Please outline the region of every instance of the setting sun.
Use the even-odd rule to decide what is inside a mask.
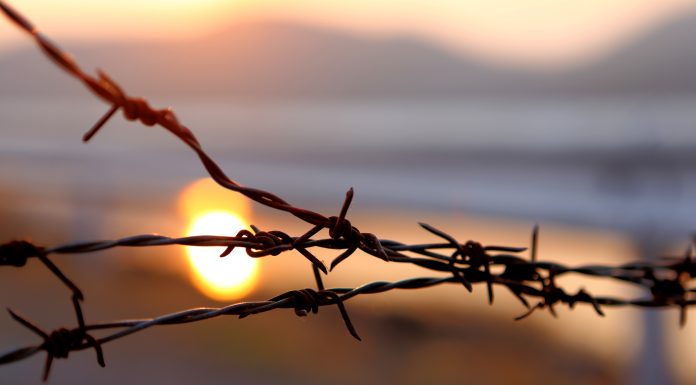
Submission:
[[[214,235],[233,236],[243,229],[248,228],[248,219],[250,215],[250,207],[245,198],[223,189],[207,178],[191,183],[182,193],[179,202],[179,209],[187,221],[186,235]],[[220,254],[224,251],[224,247],[188,247],[186,252],[192,280],[195,286],[206,295],[217,300],[237,299],[245,296],[252,290],[258,273],[258,261],[248,256],[243,249],[236,249],[226,257],[220,259]]]
[[[257,260],[246,255],[243,249],[236,249],[228,256],[220,259],[220,254],[226,249],[222,247],[186,247],[196,286],[207,295],[215,299],[222,300],[243,297],[251,290],[257,271]],[[240,218],[229,212],[218,211],[205,213],[193,219],[186,235],[234,235],[245,227]]]

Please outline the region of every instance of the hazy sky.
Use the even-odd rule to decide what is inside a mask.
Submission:
[[[234,21],[265,19],[293,20],[379,35],[401,33],[412,34],[432,39],[444,46],[500,60],[512,60],[523,63],[552,65],[577,62],[600,54],[642,31],[688,10],[696,12],[696,0],[382,0],[88,0],[14,0],[9,3],[24,13],[52,37],[59,39],[98,39],[131,38],[146,39],[179,38],[203,34]],[[5,23],[0,23],[0,50],[22,43],[22,37]]]

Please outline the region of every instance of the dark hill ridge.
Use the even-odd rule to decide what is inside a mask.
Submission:
[[[689,14],[653,30],[602,60],[580,69],[554,74],[535,73],[485,62],[455,54],[423,40],[407,37],[384,39],[370,39],[332,30],[293,24],[268,22],[237,24],[208,37],[190,41],[153,44],[114,43],[97,46],[68,47],[86,68],[104,67],[134,93],[152,95],[222,95],[265,98],[272,97],[314,98],[333,97],[449,97],[454,96],[544,93],[647,93],[659,92],[696,93],[696,14]],[[35,48],[28,48],[0,57],[0,94],[54,95],[79,92],[79,86],[51,68]]]
[[[161,44],[112,44],[105,46],[80,46],[69,49],[87,69],[101,66],[131,89],[135,88],[141,93],[223,94],[250,97],[294,97],[432,95],[459,93],[476,85],[486,88],[504,72],[472,61],[468,61],[423,41],[407,38],[376,40],[358,37],[334,31],[290,24],[268,23],[237,24],[222,32],[201,40]],[[57,82],[54,71],[47,70],[47,63],[42,63],[36,50],[24,50],[0,59],[0,80],[4,86],[2,92],[35,93],[61,93],[66,82]],[[35,79],[17,76],[20,72]]]
[[[628,42],[610,55],[568,75],[566,81],[560,81],[553,86],[573,89],[577,91],[602,92],[657,93],[696,93],[696,12],[682,15],[668,23],[659,25]]]

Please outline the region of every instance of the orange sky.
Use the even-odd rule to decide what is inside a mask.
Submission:
[[[177,38],[202,34],[235,20],[274,19],[294,20],[379,35],[399,33],[413,34],[433,39],[447,47],[481,55],[498,60],[512,60],[525,64],[560,65],[593,58],[643,30],[688,9],[696,10],[696,0],[392,0],[97,0],[14,0],[9,2],[27,15],[52,36],[58,39],[74,39],[133,38],[146,39]],[[21,37],[4,23],[0,25],[0,50],[19,44]]]

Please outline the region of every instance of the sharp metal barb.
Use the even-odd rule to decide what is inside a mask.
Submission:
[[[352,255],[357,249],[357,247],[353,246],[351,246],[333,260],[331,263],[329,271],[333,271],[334,268],[340,263]]]
[[[529,316],[538,309],[544,308],[542,303],[540,303],[536,305],[523,314],[519,316],[514,318],[515,321],[519,321],[528,317]]]
[[[319,259],[306,249],[301,247],[296,249],[306,258],[317,268],[323,272],[324,274],[328,274],[328,272],[324,264]]]
[[[12,310],[11,309],[7,309],[13,319],[33,332],[44,339],[48,338],[48,334],[45,332],[43,330],[26,319],[22,317]]]
[[[351,187],[346,194],[346,197],[335,225],[334,227],[334,231],[338,231],[338,227],[342,224],[346,217],[348,210],[353,198],[354,192],[353,188]]]
[[[319,268],[314,264],[312,264],[312,267],[313,273],[317,287],[318,290],[324,290],[324,286],[322,278],[320,272]]]
[[[536,224],[535,225],[532,232],[531,245],[531,260],[533,263],[537,261],[537,248],[538,242],[539,226],[540,225]]]
[[[84,134],[82,139],[85,143],[91,140],[92,137],[107,123],[118,110],[120,107],[117,105],[113,105],[93,126],[91,129]]]

